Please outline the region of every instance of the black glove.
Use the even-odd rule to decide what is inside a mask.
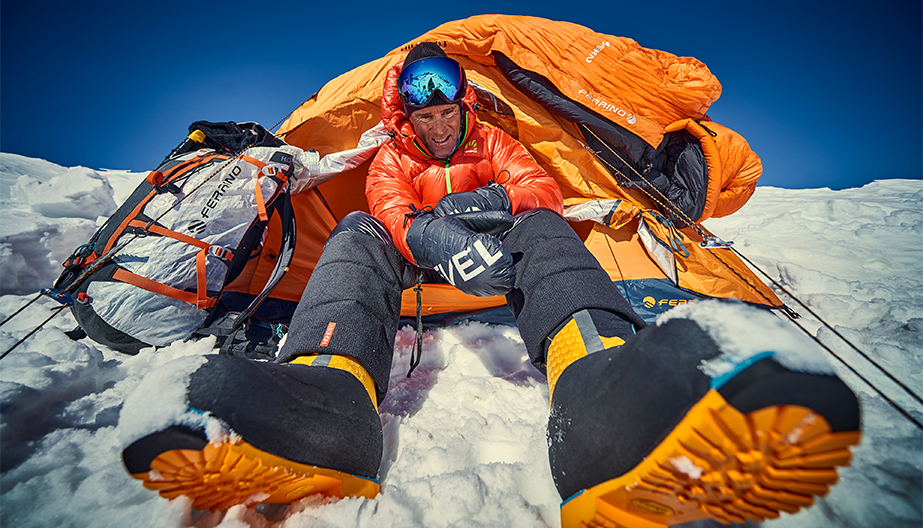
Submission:
[[[512,214],[511,202],[505,189],[502,185],[492,183],[469,192],[452,193],[443,197],[432,210],[436,216],[442,216],[473,211],[500,211]]]
[[[512,227],[514,218],[508,213],[499,211],[477,211],[439,217],[432,213],[420,215],[412,222],[405,239],[418,267],[436,270],[443,278],[465,293],[477,296],[504,295],[512,289],[515,277],[512,257],[496,236]]]

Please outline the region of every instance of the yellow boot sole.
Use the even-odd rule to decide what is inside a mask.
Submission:
[[[243,441],[238,440],[216,444],[210,443],[200,450],[176,449],[161,453],[152,461],[148,472],[132,474],[134,478],[141,480],[146,488],[156,491],[163,497],[169,499],[184,496],[191,498],[193,508],[201,510],[221,510],[238,504],[253,505],[262,503],[277,504],[288,504],[312,495],[341,498],[346,497],[374,498],[380,492],[380,486],[375,480],[333,470],[300,464],[264,452]]]
[[[839,478],[835,467],[849,465],[852,456],[848,448],[861,440],[859,431],[833,432],[824,418],[807,408],[793,405],[770,406],[744,415],[726,402],[716,390],[710,390],[644,461],[624,475],[580,492],[561,505],[562,528],[658,528],[704,519],[715,519],[723,524],[742,523],[749,519],[758,522],[778,517],[780,512],[793,513],[814,503],[814,496],[824,496]]]

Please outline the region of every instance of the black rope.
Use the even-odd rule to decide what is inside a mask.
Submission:
[[[582,127],[581,130],[585,129],[591,134],[601,143],[607,147],[609,151],[625,165],[629,167],[636,176],[646,185],[642,186],[636,186],[663,209],[671,212],[676,216],[681,218],[684,222],[695,230],[703,239],[708,237],[704,230],[666,196],[651,183],[630,164],[622,158],[617,151],[599,137],[588,127]],[[596,158],[604,163],[618,176],[620,176],[627,185],[632,186],[633,182],[618,169],[615,167],[587,145],[581,142],[585,149],[593,153]],[[655,191],[661,196],[661,200],[651,194],[648,189]]]
[[[877,393],[896,410],[923,431],[923,423],[914,418],[911,414],[886,395],[866,378],[830,348],[813,335],[796,320],[792,319],[792,322],[817,343],[850,370],[854,374]],[[886,371],[882,370],[885,374],[899,385],[909,391],[902,383],[895,379],[889,374]],[[916,397],[912,392],[910,394]]]
[[[67,305],[64,305],[51,309],[55,312],[25,336],[8,349],[1,354],[0,355],[0,359],[3,359],[5,357],[13,350],[38,331],[53,318],[59,314],[63,310],[69,306]]]
[[[923,405],[923,399],[874,360],[861,350],[848,339],[835,329],[792,293],[748,259],[735,250],[734,250],[740,257],[769,279],[774,286],[794,300],[823,325],[870,363],[874,366],[905,391],[919,403]],[[840,358],[831,351],[831,354],[845,364],[845,361]],[[819,343],[819,340],[806,331],[806,333]]]
[[[416,322],[417,324],[415,349],[411,351],[410,365],[406,378],[410,378],[412,373],[419,364],[422,356],[423,344],[422,301],[422,289],[423,273],[422,269],[419,273],[416,286],[413,291],[416,292]]]
[[[291,116],[302,106],[307,102],[307,100],[290,112],[269,129],[270,133],[271,132],[278,127],[286,120]]]
[[[805,328],[795,320],[800,316],[783,303],[781,307],[776,306],[763,292],[740,274],[717,254],[709,249],[710,253],[729,270],[773,306],[782,310],[798,328],[843,364],[884,399],[919,428],[923,429],[923,425],[878,388]],[[748,264],[770,280],[772,284],[795,301],[838,337],[905,391],[919,403],[923,404],[923,399],[857,347],[810,308],[796,296],[781,285],[758,266],[732,247],[727,247]],[[666,210],[674,211],[705,240],[714,236],[697,223],[690,221],[689,217],[649,182],[619,155],[613,148],[603,141],[592,130],[586,129],[603,144],[624,164],[629,167],[649,187],[662,196],[663,201],[654,196],[643,186],[637,186],[653,201]],[[630,179],[587,145],[581,142],[585,149],[593,153],[596,158],[607,165],[615,174],[630,183]]]
[[[7,317],[0,323],[0,327],[5,324],[14,317],[20,313],[40,298],[44,293],[40,292],[26,304],[20,308],[14,313]]]
[[[622,163],[631,168],[634,173],[647,185],[637,187],[663,209],[672,211],[676,216],[680,216],[682,220],[694,230],[703,240],[715,237],[710,233],[704,227],[693,221],[665,195],[648,181],[629,164],[613,149],[587,128],[589,132],[608,148]],[[713,250],[707,249],[719,262],[771,306],[775,308],[783,310],[786,314],[793,313],[786,305],[778,306],[755,285],[726,262]],[[583,147],[590,151],[599,160],[608,166],[616,175],[621,177],[625,183],[631,183],[631,180],[599,154],[584,143]],[[651,194],[645,187],[655,190],[660,196],[662,200]],[[677,231],[672,223],[668,228],[671,232]]]
[[[725,267],[746,284],[769,304],[775,308],[780,309],[791,318],[794,319],[801,317],[785,305],[778,306],[766,295],[757,287],[754,285],[745,277],[721,258],[714,250],[707,249],[712,256],[722,263]]]

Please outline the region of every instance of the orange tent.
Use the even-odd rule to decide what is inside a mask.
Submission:
[[[277,134],[291,145],[317,151],[332,167],[324,182],[309,189],[296,189],[293,200],[298,226],[298,245],[289,272],[272,296],[297,302],[333,226],[350,211],[368,209],[363,190],[368,165],[378,145],[389,139],[381,127],[380,102],[385,73],[418,41],[436,41],[463,66],[478,96],[478,118],[506,131],[523,144],[543,168],[557,180],[565,199],[565,216],[642,317],[650,320],[671,307],[701,297],[735,298],[767,307],[781,307],[779,299],[729,250],[708,242],[712,235],[700,225],[704,219],[728,215],[739,209],[751,195],[762,170],[759,158],[739,134],[710,120],[705,111],[720,96],[721,86],[705,65],[695,59],[644,48],[631,39],[602,34],[578,25],[525,16],[483,15],[442,25],[382,57],[333,79],[293,112]],[[503,297],[479,298],[466,295],[448,285],[428,284],[423,293],[424,316],[467,313],[506,305]],[[227,290],[257,294],[272,268],[274,255],[264,251]],[[406,291],[403,315],[415,313],[415,295]],[[267,248],[280,236],[278,226],[270,229]]]

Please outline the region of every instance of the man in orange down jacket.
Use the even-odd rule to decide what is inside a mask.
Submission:
[[[376,156],[368,173],[366,192],[372,213],[352,212],[332,232],[295,313],[287,339],[275,363],[222,355],[191,359],[170,368],[186,383],[183,408],[137,427],[122,455],[129,472],[166,497],[190,496],[196,509],[219,509],[242,503],[289,503],[312,494],[374,497],[380,491],[377,479],[382,453],[382,429],[377,407],[387,391],[403,290],[414,285],[421,272],[431,281],[447,281],[470,295],[505,295],[533,364],[548,375],[552,401],[548,430],[551,471],[563,499],[628,479],[652,478],[644,461],[674,431],[683,429],[692,406],[702,404],[711,380],[696,367],[720,352],[714,341],[693,321],[681,319],[647,329],[562,216],[562,197],[555,183],[517,142],[500,130],[476,121],[475,96],[462,68],[434,43],[421,43],[386,76],[382,104],[383,120],[393,135]],[[744,406],[771,406],[797,400],[818,412],[841,417],[839,428],[855,428],[858,417],[854,395],[835,377],[790,372],[777,363],[758,362],[736,373],[723,396]],[[640,506],[664,514],[664,499],[628,493],[627,497],[604,496],[617,511]],[[128,399],[120,421],[157,413]],[[774,380],[785,380],[784,389],[753,394],[752,385],[771,386]],[[577,513],[592,519],[597,503]],[[832,409],[845,400],[849,409]]]

